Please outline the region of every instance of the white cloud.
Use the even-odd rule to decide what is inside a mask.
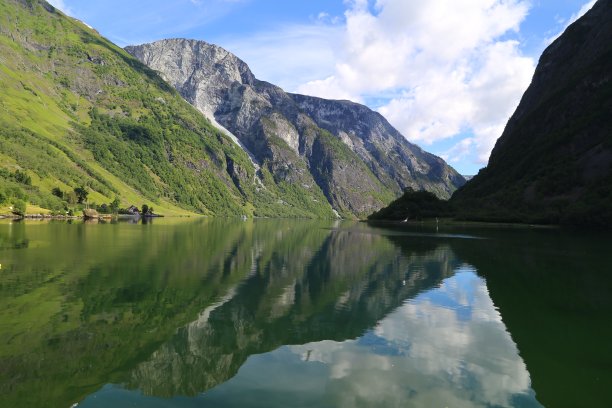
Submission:
[[[72,10],[65,4],[64,0],[47,0],[50,4],[60,10],[65,14],[70,15],[72,14]]]
[[[474,145],[474,139],[471,137],[466,137],[458,142],[452,147],[446,151],[440,154],[440,157],[451,164],[456,163],[468,156],[472,150]]]
[[[333,75],[306,83],[298,88],[301,93],[333,98],[350,98],[359,102],[364,96],[400,90],[399,94],[378,110],[409,139],[426,145],[464,133],[473,133],[473,138],[469,144],[477,149],[478,161],[486,163],[491,149],[530,81],[534,68],[534,60],[521,55],[518,42],[508,38],[517,32],[528,11],[528,2],[519,0],[473,0],[467,3],[450,0],[409,1],[403,0],[378,0],[372,12],[366,1],[350,2],[346,17],[346,26]],[[465,141],[457,149],[468,146]]]

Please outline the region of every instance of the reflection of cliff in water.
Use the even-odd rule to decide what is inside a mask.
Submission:
[[[301,344],[328,339],[341,341],[358,337],[405,301],[423,291],[436,286],[445,278],[452,275],[459,263],[448,246],[434,241],[408,240],[405,247],[400,248],[381,235],[367,234],[358,229],[330,231],[319,246],[308,246],[310,230],[301,231],[280,231],[274,246],[268,241],[256,251],[250,276],[240,285],[230,290],[220,302],[204,310],[198,319],[181,329],[146,361],[133,370],[128,386],[142,390],[145,394],[162,396],[193,395],[211,388],[233,377],[249,356],[270,351],[286,344]]]
[[[0,321],[6,329],[0,332],[0,406],[28,406],[67,407],[108,383],[123,384],[157,395],[196,394],[231,378],[250,355],[269,351],[285,344],[303,344],[327,339],[340,340],[358,338],[406,300],[433,287],[452,274],[459,263],[449,242],[419,237],[403,237],[399,243],[355,223],[330,231],[328,222],[285,220],[260,220],[254,221],[208,220],[190,221],[156,220],[154,225],[102,224],[98,225],[51,223],[31,228],[21,225],[0,228],[2,243],[29,240],[29,248],[18,249],[9,244],[2,254],[2,284],[0,288]]]
[[[513,229],[497,230],[471,228],[471,233],[486,238],[476,242],[472,240],[450,239],[448,243],[457,257],[474,266],[480,276],[485,279],[492,301],[499,310],[503,321],[515,342],[531,376],[532,385],[541,404],[553,407],[612,406],[612,394],[609,389],[612,379],[612,284],[611,266],[612,262],[612,239],[604,234],[591,234],[554,230],[541,230]],[[389,236],[397,246],[408,248],[402,238]],[[392,233],[397,229],[386,229]]]
[[[486,280],[491,295],[526,364],[532,379],[532,385],[544,406],[558,407],[599,406],[612,406],[612,393],[609,386],[612,382],[612,261],[612,240],[609,236],[551,231],[532,231],[513,238],[511,234],[500,235],[478,249],[458,243],[452,247],[461,257],[477,267],[479,272]]]

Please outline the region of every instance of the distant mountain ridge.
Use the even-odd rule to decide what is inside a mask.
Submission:
[[[185,98],[215,123],[224,128],[235,137],[257,163],[270,172],[276,183],[290,182],[299,190],[320,189],[335,210],[344,215],[365,215],[383,206],[407,188],[428,190],[443,198],[448,198],[456,188],[464,183],[463,177],[439,158],[410,143],[379,114],[362,105],[346,101],[335,101],[288,93],[276,86],[256,79],[245,62],[222,48],[202,41],[179,39],[170,39],[142,45],[125,47],[128,52],[159,73]]]

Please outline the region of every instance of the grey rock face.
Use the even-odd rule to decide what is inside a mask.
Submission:
[[[440,158],[424,151],[419,147],[410,143],[381,115],[360,104],[347,101],[336,101],[301,95],[293,94],[291,96],[301,110],[312,118],[322,128],[337,136],[361,158],[381,181],[389,178],[394,189],[404,190],[408,187],[418,190],[423,189],[433,192],[442,198],[447,198],[466,181]]]
[[[431,191],[443,198],[448,198],[466,180],[441,159],[410,143],[379,114],[362,105],[346,101],[335,101],[288,93],[269,83],[257,80],[244,62],[224,49],[201,41],[178,39],[171,39],[143,45],[125,47],[128,52],[162,75],[188,101],[215,123],[228,130],[257,163],[269,170],[277,183],[288,182],[306,189],[316,187],[321,189],[335,210],[347,215],[366,215],[382,207],[408,187]]]

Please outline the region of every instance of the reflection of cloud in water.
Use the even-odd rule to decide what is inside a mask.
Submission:
[[[290,347],[303,361],[325,363],[330,381],[326,391],[334,401],[334,405],[343,407],[360,406],[401,406],[409,399],[411,406],[451,406],[455,407],[482,406],[539,406],[530,387],[529,373],[489,296],[485,281],[465,267],[443,282],[439,288],[427,292],[406,303],[380,322],[374,329],[358,339],[341,343],[327,341]]]

